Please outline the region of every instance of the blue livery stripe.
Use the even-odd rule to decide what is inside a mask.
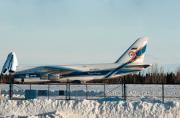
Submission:
[[[146,44],[145,46],[138,51],[136,53],[137,56],[140,56],[145,53],[147,46]]]

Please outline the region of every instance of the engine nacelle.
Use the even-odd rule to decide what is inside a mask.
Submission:
[[[60,78],[60,74],[48,74],[48,80],[59,80]]]
[[[18,64],[17,58],[15,52],[10,52],[12,53],[9,53],[7,58],[3,66],[1,74],[2,72],[2,74],[6,74],[9,73],[7,74],[11,73],[16,72],[16,71]]]

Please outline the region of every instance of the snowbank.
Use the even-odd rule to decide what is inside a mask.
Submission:
[[[44,116],[48,117],[67,118],[121,118],[138,118],[142,117],[144,118],[146,117],[151,118],[155,117],[162,118],[178,118],[180,115],[180,101],[167,101],[163,104],[162,105],[161,101],[147,98],[142,98],[141,100],[137,101],[131,101],[125,102],[119,98],[117,97],[100,99],[95,101],[93,100],[68,101],[62,100],[43,99],[25,100],[9,100],[5,97],[3,97],[5,98],[0,100],[0,116],[10,116],[14,115],[16,117],[24,116],[33,117]]]

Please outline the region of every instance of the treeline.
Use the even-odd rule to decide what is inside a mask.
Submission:
[[[134,84],[163,84],[161,83],[166,84],[180,84],[180,73],[178,74],[173,73],[159,74],[149,74],[143,75],[140,73],[138,74],[134,74],[121,77],[113,79],[99,80],[94,80],[90,82],[95,83],[97,83],[95,82],[102,83],[100,82],[105,83],[111,84],[115,83],[119,83]]]
[[[0,83],[8,83],[10,79],[10,76],[6,75],[0,75]]]

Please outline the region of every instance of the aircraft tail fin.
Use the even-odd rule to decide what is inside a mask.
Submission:
[[[119,70],[125,66],[130,65],[128,64],[137,65],[143,65],[145,53],[147,45],[148,39],[147,37],[142,37],[144,38],[139,38],[126,50],[123,54],[115,63],[119,64],[119,66],[110,72],[106,75],[105,74],[104,78],[108,78],[118,71]],[[147,68],[149,66],[148,64]]]
[[[143,64],[146,50],[147,45],[148,41],[148,38],[146,37],[141,37],[143,38],[138,38],[123,54],[115,63],[122,64],[126,63],[130,61],[129,65],[130,64]]]
[[[9,53],[5,62],[2,69],[1,74],[7,74],[15,72],[17,68],[18,64],[18,62],[15,52],[10,52],[12,53]]]

